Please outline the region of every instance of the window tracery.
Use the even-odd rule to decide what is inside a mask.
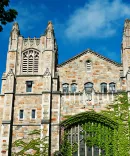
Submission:
[[[76,125],[67,130],[68,138],[68,140],[71,144],[72,145],[75,143],[79,144],[78,145],[78,149],[74,154],[73,152],[73,156],[99,156],[100,154],[101,152],[103,156],[105,156],[104,150],[99,148],[98,146],[94,146],[90,147],[86,145],[84,138],[84,134],[85,135],[89,137],[90,136],[86,134],[83,129],[83,125],[77,124],[79,125]],[[87,127],[88,126],[89,129],[89,124],[91,123],[88,123]]]
[[[23,51],[22,58],[22,73],[37,73],[38,71],[39,57],[39,52],[35,50],[28,50],[24,52]]]

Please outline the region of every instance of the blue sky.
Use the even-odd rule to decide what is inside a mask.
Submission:
[[[44,33],[46,27],[49,20],[53,22],[56,37],[59,51],[59,63],[61,63],[83,51],[89,48],[117,62],[120,62],[120,55],[122,36],[124,21],[126,18],[130,18],[130,2],[127,0],[10,0],[10,7],[15,8],[18,12],[18,16],[16,20],[19,24],[21,34],[26,38],[29,36],[32,37],[37,36],[35,37],[40,37],[40,35]],[[5,70],[6,59],[8,48],[8,42],[11,29],[13,23],[7,24],[4,28],[3,32],[0,33],[0,78]]]

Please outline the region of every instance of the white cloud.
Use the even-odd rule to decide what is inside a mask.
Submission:
[[[67,26],[65,30],[65,33],[68,38],[73,40],[77,39],[81,39],[87,37],[96,38],[100,38],[109,37],[115,34],[117,30],[117,28],[120,24],[119,23],[120,20],[130,17],[130,5],[129,5],[125,3],[121,0],[116,0],[112,1],[108,0],[90,0],[81,8],[79,8],[72,14],[67,22]],[[75,37],[76,35],[76,39]]]

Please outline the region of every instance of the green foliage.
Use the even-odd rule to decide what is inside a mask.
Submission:
[[[114,146],[115,146],[114,150],[114,154],[116,155],[125,156],[129,156],[130,154],[130,148],[129,150],[130,144],[130,118],[129,114],[130,104],[128,100],[128,97],[126,93],[122,93],[124,94],[118,94],[113,104],[109,106],[109,111],[102,111],[102,114],[112,119],[117,122],[119,126],[118,125],[118,130],[117,134],[114,135]]]
[[[63,138],[60,149],[60,155],[63,156],[73,156],[74,153],[78,150],[78,146],[77,143],[73,143],[72,147],[71,144],[68,140],[68,135],[66,132],[63,137]],[[54,156],[58,156],[59,152],[57,155],[57,152],[55,152]]]
[[[61,123],[61,126],[65,127],[63,128],[68,128],[72,126],[77,124],[81,124],[89,121],[94,122],[98,122],[106,125],[107,126],[108,126],[114,129],[115,128],[119,127],[118,126],[117,122],[113,120],[108,117],[103,115],[104,114],[101,114],[97,113],[93,111],[89,112],[91,111],[87,112],[84,112],[71,117]]]
[[[85,141],[88,147],[97,146],[102,150],[105,151],[105,156],[129,156],[130,154],[130,121],[129,112],[130,104],[126,93],[118,94],[114,102],[108,106],[108,110],[100,112],[99,114],[95,113],[94,111],[90,112],[85,112],[71,117],[61,123],[61,124],[66,130],[69,129],[75,125],[79,124],[82,126],[83,130],[82,134]],[[67,147],[71,150],[70,145],[66,144],[63,145],[66,146],[62,149],[65,149],[64,152],[67,151]],[[70,155],[67,156],[71,156],[71,153]]]
[[[32,135],[33,139],[32,139],[28,142],[26,142],[22,139],[20,139],[16,140],[13,144],[13,148],[20,148],[20,151],[18,152],[14,152],[13,151],[12,156],[30,156],[32,155],[39,156],[43,155],[41,156],[48,156],[48,137],[41,138],[37,137],[36,136],[37,135],[41,134],[40,133],[40,130],[35,130],[31,131],[28,135]],[[29,154],[31,153],[27,151],[33,151],[33,154]],[[33,136],[35,135],[35,137]]]
[[[16,10],[12,9],[4,9],[9,6],[9,2],[11,1],[8,0],[1,0],[0,3],[0,33],[3,29],[2,25],[5,25],[9,22],[13,22],[17,15],[18,14]]]

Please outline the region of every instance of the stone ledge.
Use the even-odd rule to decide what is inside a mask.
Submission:
[[[60,124],[58,124],[52,123],[51,126],[60,126]]]
[[[18,93],[20,94],[17,93],[14,95],[19,96],[26,96],[30,95],[28,96],[39,95],[43,95],[40,93],[20,93],[22,94]]]
[[[39,75],[37,74],[35,75],[31,74],[33,75],[29,74],[31,75],[27,74],[23,74],[19,75],[16,75],[16,77],[35,77],[40,76],[38,77],[43,77],[43,75]]]
[[[14,124],[11,126],[41,126],[41,124]]]
[[[53,91],[52,94],[61,94],[61,91]]]
[[[3,94],[14,94],[14,92],[6,92]]]
[[[42,94],[52,94],[50,93],[55,94],[61,94],[61,91],[51,91],[53,92],[49,91],[42,91]]]
[[[3,119],[2,124],[11,124],[11,121],[9,120],[4,120]]]
[[[50,124],[50,120],[46,119],[47,120],[42,119],[41,122],[41,124]]]
[[[5,94],[0,94],[0,96],[5,96]]]

